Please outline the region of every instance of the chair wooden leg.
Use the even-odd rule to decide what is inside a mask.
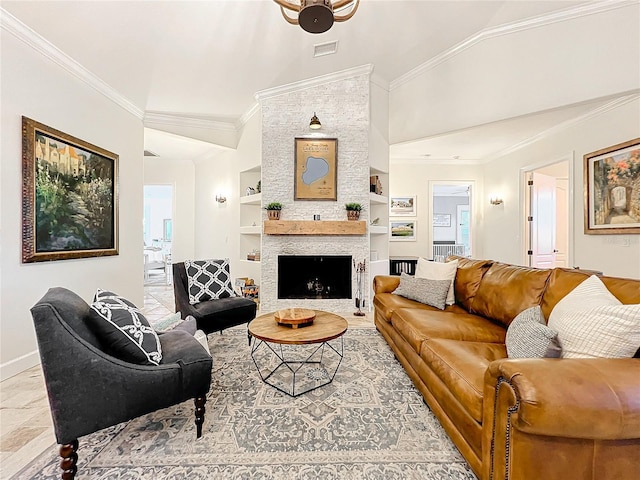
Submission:
[[[61,445],[59,451],[59,453],[62,458],[60,465],[60,467],[62,469],[61,480],[73,480],[77,471],[77,463],[78,457],[77,453],[78,445],[78,440],[76,439],[70,443]]]
[[[204,422],[205,408],[206,397],[202,396],[194,398],[195,408],[195,421],[197,432],[197,438],[200,438],[202,434],[202,427]]]

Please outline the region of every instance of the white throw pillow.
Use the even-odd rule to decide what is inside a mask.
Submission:
[[[420,257],[418,260],[415,275],[416,278],[424,278],[432,280],[449,280],[451,284],[447,295],[446,304],[451,305],[455,304],[454,281],[456,275],[458,264],[458,260],[454,260],[446,263],[434,262]]]
[[[598,277],[594,275],[583,282],[557,303],[550,315],[548,326],[558,332],[558,339],[562,347],[562,358],[632,358],[640,346],[640,304],[624,305],[610,292]]]

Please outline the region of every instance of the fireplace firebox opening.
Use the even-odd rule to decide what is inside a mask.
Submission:
[[[350,299],[352,295],[352,257],[348,255],[279,255],[278,260],[278,299]]]

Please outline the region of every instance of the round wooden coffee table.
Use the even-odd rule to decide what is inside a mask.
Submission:
[[[315,310],[316,317],[311,325],[297,328],[278,324],[274,312],[259,316],[249,323],[248,330],[250,335],[256,339],[251,350],[251,356],[263,381],[280,391],[290,396],[295,397],[326,385],[333,381],[344,354],[343,336],[348,326],[347,321],[341,316],[325,311]]]

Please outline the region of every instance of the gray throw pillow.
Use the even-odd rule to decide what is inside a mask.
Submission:
[[[423,278],[417,278],[402,272],[400,280],[400,283],[393,293],[415,301],[429,305],[439,309],[444,310],[449,289],[451,285],[451,280],[434,280]]]
[[[506,335],[506,345],[507,353],[509,358],[537,358],[550,357],[557,358],[561,356],[561,350],[560,345],[557,339],[558,332],[548,327],[545,323],[544,317],[539,306],[534,306],[523,311],[515,317],[509,326]]]

